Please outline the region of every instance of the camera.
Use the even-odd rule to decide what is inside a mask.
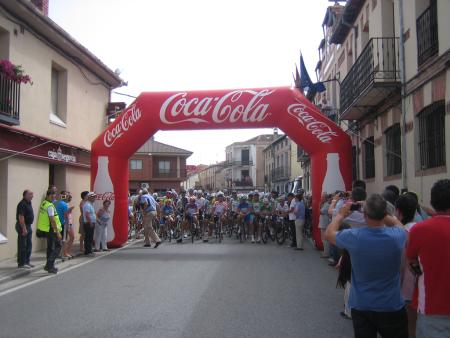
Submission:
[[[419,276],[423,275],[422,274],[422,271],[419,264],[415,263],[410,263],[410,267],[414,275]]]
[[[350,211],[359,211],[361,208],[361,204],[357,203],[352,203],[350,207]]]

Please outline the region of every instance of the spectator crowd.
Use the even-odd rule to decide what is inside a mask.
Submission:
[[[434,338],[450,337],[450,180],[444,179],[436,182],[431,189],[430,208],[422,205],[417,194],[410,191],[401,191],[394,185],[387,186],[382,193],[368,196],[365,181],[354,181],[351,192],[336,191],[332,194],[322,193],[320,209],[319,227],[323,246],[321,257],[338,270],[337,285],[344,289],[344,304],[341,317],[352,320],[355,337],[402,337]],[[45,270],[51,273],[58,273],[54,263],[57,257],[71,259],[75,235],[74,230],[72,197],[69,191],[57,192],[56,187],[50,186],[39,208],[35,236],[47,239],[47,259]],[[86,191],[81,193],[79,226],[80,249],[85,255],[92,256],[97,251],[107,251],[107,225],[110,220],[110,201],[104,201],[101,207],[95,210],[94,203],[97,195],[93,192]],[[188,206],[191,199],[182,192],[176,203],[165,200],[160,207],[157,197],[145,190],[140,193],[137,204],[142,211],[145,242],[144,246],[149,246],[152,240],[157,248],[162,243],[153,226],[155,218],[166,210],[170,211],[166,218],[170,219],[178,205]],[[310,208],[310,198],[303,202],[303,194],[291,194],[281,201],[274,196],[266,198],[274,203],[274,212],[279,211],[285,213],[293,234],[292,247],[302,251],[304,247],[304,228]],[[32,205],[33,192],[25,189],[22,199],[17,206],[16,228],[18,235],[18,247],[17,262],[19,268],[28,269],[34,267],[30,262],[34,216]],[[231,210],[235,207],[238,212],[246,206],[246,197],[241,197],[239,203],[236,195],[230,197]],[[197,205],[205,198],[201,196],[192,202],[198,210],[203,208]],[[223,196],[219,196],[214,208],[223,204]],[[133,203],[131,199],[129,214],[133,214]],[[253,202],[263,207],[265,203]],[[255,229],[257,240],[259,235]]]

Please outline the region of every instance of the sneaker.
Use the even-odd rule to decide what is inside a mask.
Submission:
[[[21,269],[30,269],[31,267],[25,264],[26,265],[19,265],[18,268]]]
[[[150,243],[146,243],[145,245],[144,243],[144,247],[151,247]]]
[[[254,243],[255,243],[255,238],[253,234],[252,237],[251,242]]]
[[[31,268],[34,268],[36,266],[30,263],[25,264],[27,265]]]
[[[58,273],[58,269],[54,268],[46,270],[49,272],[47,273],[53,274],[57,274]]]
[[[259,236],[258,235],[256,242],[259,243],[261,242],[261,240]]]
[[[305,249],[296,247],[294,250],[304,251],[303,250]]]
[[[177,239],[177,243],[182,243],[182,238],[178,238],[180,239]]]
[[[154,249],[158,248],[159,244],[160,246],[162,242],[160,241],[156,243],[154,248],[156,248]]]

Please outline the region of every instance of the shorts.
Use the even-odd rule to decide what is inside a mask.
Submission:
[[[80,216],[79,222],[80,226],[79,224],[79,229],[78,233],[81,235],[84,235],[85,234],[84,227],[84,223],[81,217]]]
[[[247,214],[244,219],[244,222],[252,222],[254,220],[255,216],[254,214]]]

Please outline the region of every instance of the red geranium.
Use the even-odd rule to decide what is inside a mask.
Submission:
[[[16,65],[12,64],[9,60],[0,60],[0,73],[4,75],[7,79],[17,82],[27,84],[25,83],[30,83],[32,84],[30,76],[24,74],[24,71],[20,65]]]

